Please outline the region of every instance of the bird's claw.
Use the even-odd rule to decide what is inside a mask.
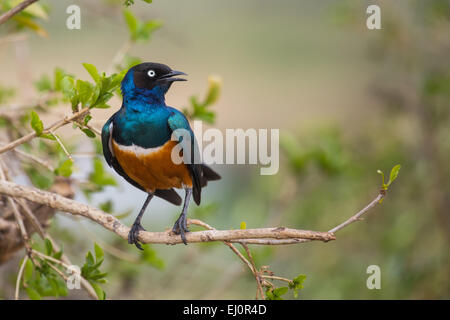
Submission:
[[[182,240],[185,245],[187,245],[187,241],[185,235],[186,232],[189,232],[189,228],[188,230],[187,225],[186,217],[182,215],[178,219],[175,223],[172,229],[172,232],[177,235],[180,235]]]
[[[128,243],[130,244],[134,244],[138,249],[143,250],[144,250],[138,240],[138,236],[140,231],[145,231],[145,230],[140,223],[134,223],[132,226],[130,231],[128,235]]]

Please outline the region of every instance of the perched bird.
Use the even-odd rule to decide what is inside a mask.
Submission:
[[[172,150],[180,141],[171,140],[172,133],[178,129],[183,129],[190,133],[194,153],[199,151],[196,146],[194,134],[184,114],[177,110],[166,105],[164,96],[174,82],[187,80],[176,76],[187,75],[182,72],[173,70],[164,64],[154,63],[143,63],[130,68],[122,81],[121,86],[123,101],[121,108],[104,124],[102,131],[103,153],[108,164],[129,183],[148,194],[144,203],[130,230],[128,237],[128,242],[142,249],[138,239],[139,230],[144,230],[141,224],[141,219],[151,199],[155,196],[162,198],[175,205],[181,205],[182,200],[173,188],[185,188],[185,198],[182,211],[172,230],[176,234],[181,235],[182,241],[187,244],[185,234],[187,230],[186,215],[190,199],[192,194],[196,205],[200,204],[202,187],[206,185],[208,180],[217,180],[221,177],[205,164],[186,161],[179,164],[173,162],[171,156]]]

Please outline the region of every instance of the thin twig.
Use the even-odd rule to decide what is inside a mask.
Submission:
[[[25,266],[28,260],[28,255],[25,255],[25,256],[20,267],[18,275],[16,280],[15,295],[15,300],[19,300],[19,293],[20,285],[21,281]]]
[[[101,136],[101,131],[94,127],[88,124],[84,125],[89,129],[95,133],[99,136]]]
[[[0,25],[4,23],[18,13],[23,10],[30,5],[39,0],[25,0],[19,4],[2,15],[0,17]]]
[[[20,231],[27,253],[29,253],[31,249],[31,247],[29,243],[29,237],[26,230],[22,217],[16,205],[15,201],[12,197],[8,197],[8,201],[10,204],[13,210],[13,212],[15,219]],[[2,181],[6,181],[6,176],[4,170],[4,165],[2,161],[0,159],[0,178]]]
[[[247,254],[249,260],[252,266],[253,272],[254,275],[257,283],[257,293],[259,290],[259,293],[261,297],[262,300],[264,300],[264,294],[261,283],[260,275],[258,270],[256,267],[254,260],[250,251],[247,245],[243,243],[241,243]]]
[[[45,239],[46,234],[41,224],[34,214],[31,211],[31,210],[27,204],[24,199],[16,199],[16,200],[23,209],[23,211],[25,214],[26,218],[28,218],[31,223],[36,230],[36,231],[40,236],[41,238]]]
[[[292,280],[282,277],[269,275],[261,275],[262,278],[277,280],[283,281],[288,283],[292,283]]]
[[[264,299],[264,295],[259,277],[259,275],[254,263],[253,258],[246,244],[241,244],[247,252],[249,259],[247,259],[238,251],[234,245],[227,241],[222,242],[229,247],[248,267],[255,277],[257,284],[257,290],[256,299],[258,299],[258,292],[263,300]],[[196,219],[188,219],[188,224],[193,224],[201,226],[209,230],[217,230],[208,224],[200,220]]]
[[[54,167],[47,162],[47,161],[36,156],[25,152],[19,149],[15,148],[14,151],[15,152],[21,156],[25,158],[29,159],[37,163],[46,168],[50,171],[52,172],[54,171]]]
[[[74,161],[71,155],[66,148],[60,139],[56,134],[54,134],[52,130],[49,130],[50,134],[54,137],[59,144],[66,155],[72,162]]]
[[[384,198],[386,194],[386,190],[381,190],[377,197],[364,208],[344,222],[330,230],[328,232],[333,234],[352,223],[361,219],[359,218],[364,214],[370,209],[380,203],[380,201]]]
[[[121,63],[127,53],[131,48],[133,44],[133,40],[128,39],[116,53],[107,69],[107,73],[110,74],[114,72],[114,69],[117,65]]]
[[[87,107],[73,114],[69,117],[57,121],[48,127],[43,130],[42,134],[48,134],[55,131],[61,127],[66,125],[72,122],[72,121],[89,113],[90,109],[91,108]],[[32,132],[8,144],[1,147],[0,150],[0,154],[15,148],[20,145],[29,141],[36,137],[36,132]]]

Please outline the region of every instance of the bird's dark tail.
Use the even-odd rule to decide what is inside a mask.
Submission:
[[[194,180],[193,193],[193,197],[196,204],[199,205],[201,201],[201,189],[207,185],[208,181],[212,181],[221,179],[221,176],[213,170],[208,166],[204,164],[201,164],[202,173],[199,186]]]
[[[205,184],[206,186],[206,182],[209,181],[220,180],[221,178],[222,177],[208,166],[204,164],[202,164],[203,179],[206,180]],[[202,185],[203,187],[203,183],[202,181]]]

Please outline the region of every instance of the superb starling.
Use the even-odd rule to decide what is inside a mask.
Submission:
[[[181,235],[182,241],[187,244],[185,234],[187,230],[186,215],[191,195],[198,206],[201,199],[201,190],[209,180],[217,180],[221,177],[205,164],[187,161],[177,164],[171,159],[172,149],[181,141],[171,140],[172,132],[178,129],[185,129],[191,136],[191,140],[194,152],[198,152],[193,131],[183,113],[165,104],[165,95],[174,81],[186,81],[178,76],[187,75],[182,72],[173,70],[164,64],[154,63],[142,63],[129,69],[121,83],[121,90],[123,97],[122,107],[104,124],[102,131],[102,138],[103,152],[108,164],[129,183],[148,194],[143,206],[133,224],[128,236],[128,242],[142,249],[138,239],[139,230],[144,230],[141,224],[141,219],[153,195],[162,198],[175,205],[181,205],[182,200],[173,188],[185,188],[185,198],[182,211],[172,230],[176,234]]]

